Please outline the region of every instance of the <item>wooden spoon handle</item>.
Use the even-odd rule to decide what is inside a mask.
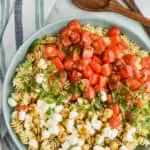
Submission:
[[[137,21],[138,21],[146,26],[150,27],[150,19],[147,18],[142,16],[143,15],[141,15],[135,12],[131,11],[129,11],[129,10],[125,8],[121,5],[115,0],[110,0],[109,4],[106,9],[106,10],[118,13],[128,17]]]
[[[143,16],[142,12],[140,11],[136,4],[134,0],[123,0],[123,1],[131,10],[136,12],[142,15]],[[150,36],[150,27],[144,26],[144,28],[148,35]]]

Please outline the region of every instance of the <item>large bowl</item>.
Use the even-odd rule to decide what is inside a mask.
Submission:
[[[50,24],[44,27],[37,32],[35,33],[20,47],[12,61],[9,67],[6,75],[5,78],[3,89],[3,112],[6,125],[9,133],[13,141],[16,145],[19,150],[23,150],[26,149],[21,143],[11,128],[10,123],[11,111],[12,111],[10,107],[8,106],[7,101],[12,89],[12,79],[14,76],[16,67],[23,61],[27,52],[28,48],[34,39],[41,37],[46,34],[50,34],[59,32],[59,30],[65,26],[72,18],[68,18],[70,19],[67,19]],[[128,23],[129,25],[132,21],[127,19],[126,21],[121,21],[121,19],[116,17],[116,19],[111,18],[111,16],[106,14],[105,13],[105,18],[104,16],[100,16],[80,17],[81,18],[76,17],[84,24],[86,24],[99,25],[106,28],[115,25],[121,28],[121,31],[125,33],[131,39],[136,42],[141,46],[146,49],[150,49],[150,45],[138,32],[134,30],[134,26],[132,31],[131,27],[129,30]],[[120,19],[119,21],[117,20]]]

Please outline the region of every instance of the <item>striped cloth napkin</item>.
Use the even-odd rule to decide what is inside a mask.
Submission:
[[[7,69],[12,59],[20,45],[34,32],[40,28],[44,25],[54,5],[56,0],[0,0],[0,95],[1,97],[2,86],[3,80]],[[6,145],[11,150],[15,150],[17,149],[13,143],[11,141],[9,135],[6,131],[4,123],[1,116],[0,117],[0,146],[0,150],[7,150]],[[0,106],[0,114],[2,113],[1,104]],[[3,138],[3,144],[1,144],[2,140],[2,136]]]

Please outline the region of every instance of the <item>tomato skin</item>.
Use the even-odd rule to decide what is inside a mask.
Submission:
[[[111,36],[110,38],[111,42],[111,45],[114,46],[120,42],[120,36],[116,35],[118,36]]]
[[[61,43],[66,47],[70,46],[72,44],[70,38],[69,40],[69,36],[63,36],[65,37],[61,38]]]
[[[62,50],[58,50],[57,52],[57,56],[62,60],[66,57],[66,55],[64,51]]]
[[[92,60],[90,64],[91,67],[94,72],[99,73],[101,72],[101,64],[100,66],[101,62],[100,59],[96,56],[94,55],[92,58]]]
[[[119,36],[120,34],[120,29],[117,27],[113,27],[109,29],[108,34],[110,36]]]
[[[54,45],[47,46],[45,47],[44,52],[44,58],[47,58],[45,59],[51,58],[57,56],[57,49],[56,45],[52,44]]]
[[[100,39],[98,40],[94,42],[93,42],[92,46],[93,46],[95,50],[94,53],[98,55],[101,55],[104,50],[105,50],[106,46],[106,45],[103,39],[102,38],[98,38]]]
[[[117,128],[120,124],[121,126],[122,120],[120,116],[116,116],[114,115],[109,119],[109,123],[112,128]]]
[[[60,37],[63,38],[65,36],[69,36],[71,34],[71,30],[67,27],[66,27],[62,29],[60,33]]]
[[[108,104],[112,104],[113,103],[112,99],[112,95],[110,94],[108,94],[107,97],[107,102]]]
[[[68,25],[71,30],[80,29],[81,28],[81,24],[80,24],[79,20],[73,19],[75,20],[70,21]]]
[[[92,41],[96,41],[99,40],[100,37],[99,36],[95,34],[91,34],[91,37]]]
[[[78,43],[80,40],[80,34],[78,32],[74,31],[70,34],[70,38],[73,44],[74,43]]]
[[[63,71],[64,70],[64,66],[61,61],[59,57],[55,57],[53,60],[53,62],[58,70],[61,71]]]
[[[127,81],[126,82],[128,86],[128,87],[134,90],[136,90],[140,88],[142,84],[140,84],[142,83],[138,81],[138,80],[130,78],[129,78],[125,80]]]
[[[105,63],[113,63],[114,62],[116,57],[115,58],[115,53],[110,49],[106,49],[103,54],[102,59]]]
[[[82,74],[79,72],[75,70],[73,70],[71,77],[71,82],[74,82],[81,79],[82,78]]]
[[[71,71],[73,68],[74,64],[73,60],[69,59],[68,59],[64,61],[64,67],[66,70]]]
[[[126,64],[130,65],[134,65],[136,60],[136,56],[131,54],[128,54],[123,57],[123,58]]]
[[[93,73],[89,78],[90,85],[94,85],[97,84],[97,83],[99,79],[99,75],[95,73]]]
[[[85,66],[83,70],[83,72],[84,76],[88,78],[89,77],[93,75],[93,72],[90,66],[88,65],[89,66]]]
[[[84,71],[84,69],[88,64],[89,66],[89,64],[91,60],[89,59],[81,59],[78,65],[78,70],[80,71]]]
[[[78,52],[76,51],[78,50],[74,50],[72,55],[72,59],[74,62],[78,62],[80,60],[80,56]]]
[[[92,41],[90,32],[86,31],[82,31],[81,37],[81,41],[86,45],[91,45]]]
[[[83,59],[88,59],[92,57],[94,52],[94,48],[91,46],[85,46],[83,52],[83,53],[82,55]]]
[[[94,98],[96,95],[95,91],[93,87],[90,86],[86,88],[85,89],[84,93],[86,98],[90,100]]]
[[[143,68],[146,69],[150,69],[150,56],[149,56],[142,58],[142,62],[141,63]]]
[[[112,72],[112,65],[110,64],[103,64],[101,67],[101,74],[104,76],[110,76]]]
[[[123,79],[124,78],[132,78],[134,75],[134,70],[132,66],[130,65],[122,65],[120,68],[120,73]]]
[[[116,104],[112,104],[111,107],[112,111],[113,109],[113,114],[118,116],[120,113],[120,109],[118,105]]]

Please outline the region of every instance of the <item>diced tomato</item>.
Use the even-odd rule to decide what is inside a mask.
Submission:
[[[108,104],[112,104],[113,103],[112,99],[112,95],[110,94],[108,94],[107,97],[107,102]]]
[[[74,50],[72,54],[72,59],[75,63],[76,62],[80,60],[80,56],[78,52],[76,51],[78,50]]]
[[[109,123],[112,128],[117,128],[120,124],[121,126],[122,120],[123,119],[119,116],[117,116],[113,115],[109,121]]]
[[[136,90],[140,88],[141,86],[141,82],[138,81],[138,80],[130,78],[128,78],[127,80],[126,78],[126,83],[128,86],[130,88],[134,90]]]
[[[66,55],[64,51],[62,50],[58,50],[57,52],[57,56],[62,60],[66,57]]]
[[[96,95],[95,91],[93,87],[90,86],[84,89],[86,90],[84,91],[85,95],[86,98],[91,100],[92,99],[96,96]]]
[[[67,47],[71,45],[72,44],[70,38],[69,40],[69,36],[63,36],[65,37],[61,38],[61,42],[63,45],[63,46]]]
[[[130,65],[122,65],[120,68],[120,73],[123,79],[124,78],[132,78],[134,75],[134,68]]]
[[[94,53],[98,55],[101,55],[104,50],[105,50],[106,46],[106,45],[103,39],[102,38],[98,38],[100,39],[94,42],[92,43],[94,44],[92,44],[95,50]]]
[[[114,62],[116,57],[115,56],[115,52],[114,54],[113,50],[109,49],[106,49],[103,54],[102,59],[105,63],[113,63]]]
[[[115,55],[115,57],[120,59],[124,54],[124,51],[121,49],[116,45],[116,46],[111,47]]]
[[[98,83],[99,77],[99,75],[95,73],[93,73],[89,78],[90,85],[94,85]]]
[[[119,44],[118,42],[118,47],[124,51],[124,50],[128,49],[129,46],[128,46],[127,42],[122,39],[121,40]]]
[[[68,25],[71,30],[78,29],[82,28],[81,27],[81,25],[79,21],[80,20],[73,19],[75,20],[70,21]]]
[[[99,79],[99,84],[100,88],[105,88],[107,84],[108,80],[108,77],[102,76],[100,74]]]
[[[126,95],[126,100],[128,100],[126,101],[131,100],[132,96],[131,97],[131,93],[128,92]]]
[[[88,59],[92,57],[94,52],[94,48],[91,46],[85,46],[83,52],[83,53],[82,55],[83,59]]]
[[[65,70],[64,69],[64,66],[61,61],[59,57],[57,57],[53,59],[53,62],[58,70],[61,71]]]
[[[133,104],[139,107],[142,107],[143,105],[142,101],[139,99],[134,99],[132,102]]]
[[[110,64],[103,64],[101,67],[101,74],[105,76],[110,76],[112,72],[112,65]]]
[[[77,94],[73,95],[70,101],[73,102],[78,101],[76,100],[80,97],[80,93],[75,93]]]
[[[82,42],[86,45],[91,45],[92,41],[90,32],[86,31],[83,31],[81,37]]]
[[[150,56],[148,56],[143,58],[142,57],[142,61],[141,64],[142,62],[142,67],[145,69],[150,69]]]
[[[53,45],[46,46],[44,50],[44,58],[47,58],[45,59],[57,56],[57,49],[56,45],[53,44]]]
[[[19,105],[17,108],[17,109],[20,113],[20,111],[25,111],[27,108],[27,106],[23,105]]]
[[[60,37],[62,38],[66,36],[69,36],[71,34],[71,30],[67,27],[65,29],[64,27],[60,33]]]
[[[120,29],[117,27],[113,27],[109,29],[108,34],[110,36],[119,36],[120,34]]]
[[[74,82],[81,79],[82,78],[82,74],[79,72],[75,70],[73,70],[71,77],[71,81]]]
[[[124,56],[123,59],[124,59],[126,64],[130,65],[134,65],[136,61],[136,56],[131,54],[128,54]]]
[[[74,31],[70,34],[70,38],[73,44],[74,43],[78,43],[80,40],[80,36],[79,32],[75,31]]]
[[[92,59],[81,59],[78,65],[78,70],[83,71],[85,67],[85,66],[89,65],[89,64],[91,60]]]
[[[143,78],[141,79],[145,82],[146,81],[150,81],[150,70],[146,69],[142,70],[140,75],[142,76],[139,76]]]
[[[98,64],[91,63],[91,67],[94,72],[99,73],[101,72],[101,65],[97,63]]]
[[[69,71],[71,71],[73,68],[74,64],[73,60],[69,59],[65,60],[64,64],[64,68]]]
[[[95,64],[101,64],[102,63],[100,59],[95,55],[93,55],[92,59],[92,63]]]
[[[144,85],[144,87],[147,93],[150,93],[150,81],[147,81]]]
[[[83,68],[83,72],[85,77],[89,77],[93,75],[93,72],[90,66],[88,66],[90,65],[86,66]]]
[[[113,109],[113,114],[118,116],[120,113],[120,109],[118,105],[116,104],[112,104],[111,107],[112,111]]]
[[[120,36],[111,36],[110,38],[111,42],[111,46],[114,46],[120,42]]]
[[[91,37],[92,41],[96,41],[99,40],[100,36],[99,36],[95,34],[91,34]]]

